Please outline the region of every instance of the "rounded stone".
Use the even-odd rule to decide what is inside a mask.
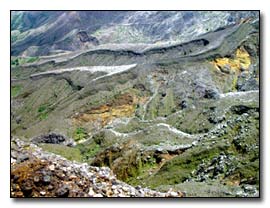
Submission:
[[[45,175],[43,178],[43,182],[46,183],[50,183],[51,181],[51,177],[49,175]]]

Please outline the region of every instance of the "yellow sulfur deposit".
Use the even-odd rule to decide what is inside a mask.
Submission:
[[[239,72],[242,70],[247,70],[249,67],[251,63],[250,55],[248,53],[244,48],[240,48],[236,50],[236,52],[234,58],[218,58],[211,62],[212,63],[214,64],[216,68],[224,72],[223,70],[224,68],[228,69],[228,68],[233,72]]]
[[[80,114],[73,117],[73,122],[79,124],[81,124],[89,122],[97,122],[101,124],[101,126],[105,126],[113,120],[117,118],[125,117],[129,117],[133,115],[135,111],[135,107],[137,103],[141,103],[145,102],[145,98],[141,99],[133,95],[127,93],[120,96],[115,100],[103,105],[90,109],[90,110]]]
[[[76,119],[73,121],[76,121],[80,123],[91,122],[96,122],[94,121],[100,122],[102,126],[104,126],[116,118],[124,117],[128,117],[132,115],[133,114],[135,109],[133,104],[131,105],[124,105],[113,107],[104,106],[100,106],[100,108],[93,111],[88,111],[90,112],[83,113],[73,119]]]

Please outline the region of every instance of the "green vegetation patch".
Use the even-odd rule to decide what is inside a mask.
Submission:
[[[95,157],[96,155],[100,150],[101,149],[99,144],[96,144],[94,141],[93,143],[87,144],[80,144],[76,145],[76,147],[80,152],[81,155],[84,162],[88,162],[91,158]]]
[[[80,153],[79,149],[72,147],[68,147],[64,145],[54,144],[44,144],[41,146],[43,150],[54,153],[55,154],[60,155],[64,157],[69,160],[73,160],[81,162],[82,161],[82,157]]]
[[[117,162],[117,163],[113,165],[115,167],[112,167],[113,170],[116,174],[119,179],[124,181],[127,182],[131,179],[134,178],[135,178],[141,173],[142,165],[141,159],[142,158],[138,157],[138,153],[135,151],[129,151],[129,154],[126,155],[121,157]]]
[[[38,112],[41,113],[45,111],[46,110],[46,106],[44,105],[43,105],[38,108]]]
[[[146,118],[149,119],[155,119],[158,115],[158,107],[160,100],[160,96],[158,95],[156,95],[151,101],[147,107],[146,112]]]
[[[173,92],[172,89],[168,89],[166,93],[166,95],[163,100],[162,103],[161,107],[159,111],[160,116],[167,116],[174,112],[175,112],[176,105],[175,105]]]
[[[16,97],[20,92],[22,88],[20,85],[15,85],[17,86],[11,86],[11,97]]]
[[[128,184],[136,186],[137,185],[144,185],[139,182],[142,181],[147,180],[148,177],[149,179],[149,172],[152,171],[156,170],[158,168],[158,164],[156,163],[156,159],[153,157],[151,157],[147,162],[143,161],[142,162],[142,158],[138,158],[136,159],[137,163],[136,166],[131,166],[129,171],[132,173],[129,177],[125,179],[125,183],[126,181]]]
[[[39,57],[12,57],[11,60],[11,66],[14,67],[26,64],[33,63],[39,60]]]
[[[47,105],[41,105],[38,109],[38,116],[40,120],[44,120],[47,119],[48,115],[48,109]]]
[[[88,135],[86,129],[81,127],[77,127],[79,128],[76,128],[73,134],[73,137],[75,141],[79,141],[86,138]]]
[[[204,160],[210,160],[224,150],[225,148],[224,146],[220,146],[216,146],[211,148],[212,149],[207,149],[204,147],[197,147],[180,155],[169,161],[163,166],[162,167],[159,172],[145,180],[146,185],[152,188],[155,188],[161,185],[171,185],[181,183],[188,179],[193,170],[195,170],[198,165]]]

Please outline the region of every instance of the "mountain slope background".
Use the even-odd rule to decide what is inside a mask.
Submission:
[[[107,166],[116,174],[117,178],[135,186],[147,187],[164,192],[172,189],[176,191],[184,192],[186,196],[245,197],[255,197],[259,195],[259,77],[259,14],[255,11],[157,11],[92,11],[78,12],[74,11],[30,12],[12,12],[11,79],[11,136],[36,144],[45,151],[52,152],[68,159],[87,163],[94,166]]]
[[[91,48],[97,44],[119,43],[148,44],[167,42],[182,42],[193,39],[204,33],[215,30],[224,26],[231,25],[239,22],[243,19],[256,16],[256,12],[237,12],[233,11],[225,12],[199,12],[185,11],[181,12],[173,11],[87,11],[83,12],[69,11],[55,11],[39,12],[35,11],[33,12],[12,12],[12,20],[11,24],[12,34],[12,54],[17,55],[23,54],[28,56],[45,55],[62,51],[72,51]]]

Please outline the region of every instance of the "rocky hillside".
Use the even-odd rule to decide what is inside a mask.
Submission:
[[[200,35],[226,26],[235,24],[247,18],[256,17],[256,12],[236,12],[232,11],[224,12],[207,12],[183,11],[181,12],[171,11],[82,11],[78,12],[74,11],[50,11],[18,12],[12,12],[11,30],[12,46],[12,55],[34,56],[45,55],[70,51],[75,51],[79,49],[89,49],[101,44],[117,43],[150,44],[159,44],[163,42],[182,42],[197,38]]]
[[[14,154],[12,162],[12,193],[15,197],[30,196],[57,196],[61,187],[54,184],[69,184],[78,192],[74,193],[67,187],[64,196],[142,196],[141,191],[147,196],[226,197],[259,197],[259,120],[260,116],[259,95],[259,12],[132,12],[90,12],[16,13],[12,14],[12,21],[17,23],[12,26],[13,31],[19,30],[21,35],[30,30],[32,35],[21,39],[16,39],[12,44],[13,55],[24,55],[34,45],[43,49],[49,47],[48,51],[44,53],[37,50],[37,54],[46,54],[46,56],[33,57],[13,56],[11,72],[11,131],[14,145]],[[63,20],[71,24],[80,32],[76,34],[77,40],[83,43],[84,47],[60,48],[72,45],[52,37],[51,30],[68,38],[72,34],[68,25],[61,27],[52,24],[64,14]],[[24,181],[29,182],[32,191],[30,195],[24,192]],[[58,172],[62,173],[69,166],[71,167],[64,178],[58,177]],[[112,189],[114,181],[126,188]],[[99,25],[95,30],[85,18]],[[41,182],[48,173],[51,183]],[[103,180],[100,172],[105,171],[109,178]],[[49,55],[54,49],[61,50],[59,54]],[[124,25],[129,25],[130,29],[117,31]],[[34,180],[36,174],[39,178],[37,185]],[[134,39],[127,39],[134,34],[138,35]],[[95,180],[101,180],[101,185],[95,184]],[[80,178],[84,181],[82,185],[77,183]],[[46,33],[39,28],[46,26]],[[89,171],[82,171],[83,167],[87,167]],[[40,169],[33,169],[35,163]],[[77,25],[72,21],[76,17]],[[51,42],[45,42],[50,38]],[[54,171],[50,170],[53,165]]]
[[[72,162],[52,153],[45,152],[40,148],[33,144],[18,139],[12,138],[11,143],[11,184],[11,196],[14,197],[182,197],[184,194],[180,192],[176,192],[172,190],[166,193],[162,193],[138,186],[137,187],[133,187],[116,179],[116,177],[108,167],[96,167],[90,166],[85,163]]]

